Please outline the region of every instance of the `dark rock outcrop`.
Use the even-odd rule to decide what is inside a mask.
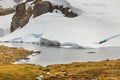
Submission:
[[[41,45],[48,46],[54,46],[59,47],[61,44],[57,41],[50,40],[42,38],[41,39],[40,43],[41,41]]]
[[[0,16],[2,16],[10,14],[15,12],[15,9],[13,8],[2,9],[1,7],[0,12]]]
[[[77,14],[72,11],[68,11],[71,9],[68,7],[64,8],[61,4],[61,6],[55,5],[57,6],[53,6],[53,10],[56,9],[60,10],[65,16],[66,17],[74,17],[79,16]]]
[[[21,28],[27,24],[31,15],[32,15],[32,10],[30,6],[26,11],[25,7],[25,3],[21,3],[23,4],[17,6],[16,9],[16,14],[13,16],[11,24],[11,32],[12,32],[18,28],[18,27],[22,27]]]
[[[56,9],[61,11],[65,16],[66,17],[75,17],[78,15],[72,11],[71,11],[69,7],[64,8],[61,4],[61,6],[55,5],[57,6],[52,6],[52,5],[49,1],[35,0],[26,10],[26,5],[29,1],[30,2],[34,0],[28,0],[24,3],[22,3],[16,7],[16,12],[12,19],[11,26],[11,32],[12,32],[18,28],[18,27],[22,27],[21,28],[25,26],[29,21],[30,16],[33,15],[34,18],[48,12],[52,12]]]
[[[33,8],[33,17],[36,17],[40,15],[48,12],[52,12],[52,4],[50,2],[46,1],[42,2],[36,2]]]

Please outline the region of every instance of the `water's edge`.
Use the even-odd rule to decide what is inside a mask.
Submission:
[[[28,58],[27,60],[23,59],[19,61],[15,62],[15,64],[22,64],[24,63],[29,64],[33,64],[45,66],[53,64],[67,64],[73,62],[81,62],[96,61],[100,61],[108,59],[113,60],[120,59],[120,53],[119,55],[120,50],[120,47],[111,47],[105,48],[89,49],[66,49],[62,48],[52,47],[41,46],[37,44],[33,44],[21,43],[23,44],[19,43],[20,44],[16,43],[10,43],[12,44],[8,43],[1,43],[0,45],[5,45],[7,46],[20,48],[23,47],[25,49],[37,51],[41,51],[41,53],[39,54],[34,54],[30,55],[26,58]]]

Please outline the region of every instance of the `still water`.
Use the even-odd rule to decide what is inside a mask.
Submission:
[[[15,62],[15,64],[19,63],[17,64],[27,63],[40,65],[45,66],[53,64],[61,64],[65,63],[78,62],[96,61],[100,61],[108,59],[112,60],[119,59],[120,59],[120,47],[108,47],[104,48],[92,49],[66,49],[62,48],[50,47],[40,46],[39,44],[35,44],[21,43],[1,43],[0,45],[4,45],[8,46],[15,47],[19,48],[22,47],[29,50],[41,51],[41,53],[39,54],[34,54],[27,57],[30,59],[26,60],[23,59],[17,62]]]

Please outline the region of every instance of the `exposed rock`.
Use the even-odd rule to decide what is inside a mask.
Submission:
[[[21,4],[16,7],[16,15],[19,15],[25,13],[26,9],[25,11],[25,3],[23,3]]]
[[[11,24],[11,32],[12,32],[19,27],[21,27],[21,28],[27,24],[31,15],[32,15],[32,9],[30,8],[29,7],[26,11],[25,7],[25,3],[21,3],[23,4],[17,6],[16,9],[16,14],[13,16]]]
[[[15,9],[13,8],[7,8],[5,9],[1,8],[0,11],[0,16],[1,16],[13,13],[15,12]]]
[[[71,9],[68,7],[64,8],[61,4],[61,6],[55,5],[57,6],[53,6],[53,10],[56,9],[60,10],[65,16],[66,17],[74,17],[79,16],[77,14],[71,11],[68,11]]]
[[[61,45],[58,41],[54,41],[42,38],[41,39],[41,45],[50,46],[54,46],[59,47]]]
[[[33,17],[36,17],[40,15],[48,12],[52,12],[52,4],[49,2],[48,1],[40,2],[37,1],[33,8]]]
[[[36,1],[30,0],[28,0],[24,3],[22,3],[16,7],[16,14],[13,16],[11,24],[11,32],[12,32],[19,27],[21,27],[21,28],[25,26],[28,22],[31,15],[33,15],[34,18],[48,12],[52,12],[56,9],[61,11],[65,16],[66,17],[75,17],[78,15],[72,11],[71,11],[69,7],[64,8],[61,4],[61,6],[55,5],[57,6],[52,6],[52,5],[49,1],[35,0]],[[30,5],[29,3],[29,6],[27,6],[29,8],[26,8],[26,5],[29,1],[30,2],[33,1]]]

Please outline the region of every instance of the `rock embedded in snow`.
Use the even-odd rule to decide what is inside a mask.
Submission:
[[[11,24],[11,32],[15,30],[19,27],[21,27],[21,28],[25,26],[27,24],[32,13],[31,7],[30,9],[29,7],[26,11],[25,4],[26,3],[22,3],[22,4],[17,6],[16,9],[16,14],[13,16]]]
[[[39,16],[45,13],[49,12],[53,13],[51,12],[54,12],[54,10],[58,10],[61,11],[62,14],[66,17],[76,17],[77,15],[77,14],[73,12],[71,8],[72,8],[69,3],[68,2],[63,0],[62,2],[63,2],[65,3],[60,5],[59,2],[59,1],[61,2],[61,0],[59,0],[55,3],[58,3],[58,5],[52,5],[54,4],[50,2],[52,1],[48,1],[34,0],[36,1],[30,0],[25,1],[27,2],[22,3],[16,7],[16,13],[12,19],[11,26],[11,32],[12,32],[18,28],[18,27],[22,27],[21,28],[25,26],[28,22],[31,16],[35,17],[34,18]],[[59,14],[57,11],[55,12],[58,14]],[[66,4],[66,7],[63,6],[65,6]],[[69,7],[68,5],[69,4]]]
[[[63,15],[64,13],[65,17],[74,17],[79,16],[77,14],[72,11],[68,11],[71,9],[68,7],[64,8],[62,4],[61,6],[55,5],[54,7],[53,5],[53,10],[57,9],[61,11]],[[56,13],[57,13],[57,12],[56,11]]]
[[[53,46],[60,47],[61,45],[58,41],[50,40],[42,38],[41,39],[40,41],[41,45],[48,46]]]
[[[42,1],[47,1],[51,2],[53,6],[57,6],[55,5],[59,6],[63,5],[64,8],[69,7],[71,7],[70,3],[65,0],[44,0]]]
[[[33,7],[33,17],[35,17],[40,16],[40,15],[48,12],[52,12],[52,4],[50,2],[46,1],[41,2],[38,0],[36,0],[35,5]]]
[[[117,38],[107,42],[101,45],[99,44],[94,43],[105,39],[117,34],[120,34],[120,29],[119,24],[111,23],[108,22],[103,19],[101,19],[91,16],[85,15],[81,15],[75,18],[71,18],[61,17],[55,14],[51,13],[47,13],[40,16],[30,20],[28,24],[26,26],[19,30],[16,30],[12,33],[0,39],[1,41],[5,41],[13,39],[17,37],[18,37],[29,34],[36,33],[34,34],[39,34],[43,33],[42,37],[49,40],[55,41],[55,40],[60,42],[61,44],[66,43],[74,43],[80,46],[81,47],[86,48],[97,48],[103,46],[119,46],[120,44],[119,40],[120,38]],[[66,45],[64,46],[68,46],[70,45]],[[71,44],[70,46],[72,46]]]
[[[21,5],[19,5],[16,7],[16,11],[17,13],[16,14],[20,13],[19,14],[25,13],[26,9],[25,8],[25,3],[21,3]]]
[[[0,37],[4,36],[10,33],[10,24],[12,20],[12,16],[15,14],[10,14],[8,15],[0,16]]]
[[[0,16],[2,16],[10,14],[15,12],[15,9],[13,8],[9,8],[5,9],[0,9]]]

